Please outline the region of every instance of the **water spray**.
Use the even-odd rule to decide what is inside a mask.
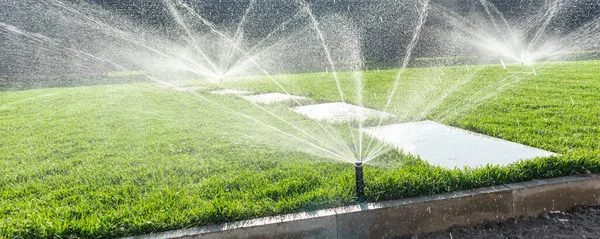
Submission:
[[[363,166],[364,166],[362,162],[358,162],[354,164],[355,168],[356,184],[356,190],[357,202],[362,203],[366,201],[366,199],[364,193],[364,185],[363,170]]]
[[[219,81],[219,83],[223,83],[225,76],[225,74],[223,73],[218,73],[217,76],[216,76]]]

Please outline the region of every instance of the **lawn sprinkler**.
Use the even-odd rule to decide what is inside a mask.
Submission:
[[[357,202],[362,203],[366,201],[366,199],[364,193],[364,187],[363,170],[363,166],[364,166],[362,162],[358,162],[354,164],[355,168],[356,184],[356,190]]]

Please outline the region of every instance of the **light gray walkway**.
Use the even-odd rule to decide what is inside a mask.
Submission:
[[[298,107],[292,108],[296,112],[302,114],[310,118],[318,120],[325,120],[331,122],[341,122],[355,120],[364,120],[370,118],[389,117],[393,117],[393,115],[379,111],[344,103],[324,103],[326,104],[321,104]]]
[[[267,104],[271,104],[279,102],[287,101],[292,100],[307,100],[308,98],[300,96],[290,95],[278,93],[268,93],[266,94],[244,96],[243,97],[243,98],[249,101],[256,103]]]
[[[224,90],[219,90],[211,91],[210,93],[218,95],[248,95],[253,94],[253,92],[241,90],[227,89],[222,89]]]
[[[466,166],[475,167],[489,164],[496,165],[507,165],[515,162],[521,159],[529,159],[554,155],[554,153],[512,142],[475,133],[461,129],[444,125],[431,121],[422,121],[382,126],[379,128],[366,128],[364,131],[377,138],[383,141],[394,145],[405,152],[418,156],[434,165],[438,165],[449,168]]]
[[[176,90],[183,91],[191,91],[206,90],[210,89],[210,88],[203,86],[183,86],[181,87],[177,87]]]

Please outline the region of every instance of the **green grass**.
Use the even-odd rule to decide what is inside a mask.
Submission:
[[[148,83],[11,91],[0,91],[0,238],[110,238],[301,211],[353,204],[353,167],[315,156],[302,145],[241,115],[245,114],[273,124],[278,128],[289,130],[289,126],[273,120],[258,109],[240,99],[171,91]],[[512,66],[506,71],[497,66],[482,66],[467,72],[463,67],[409,69],[401,80],[390,111],[399,115],[398,121],[432,119],[467,129],[560,153],[560,156],[520,162],[506,167],[487,167],[475,169],[446,169],[429,165],[419,160],[390,152],[380,159],[392,161],[385,167],[365,167],[366,193],[370,201],[383,200],[439,193],[534,179],[600,171],[600,103],[598,99],[600,62],[549,63],[537,66],[537,77],[526,67]],[[331,75],[315,74],[276,76],[290,92],[311,97],[315,102],[338,101],[340,97]],[[365,72],[365,103],[368,107],[382,109],[396,73],[392,70]],[[281,91],[266,78],[231,83],[234,87],[263,92]],[[299,117],[281,105],[267,108],[296,124],[310,125],[314,122]],[[346,100],[356,103],[357,99],[350,74],[341,73]]]

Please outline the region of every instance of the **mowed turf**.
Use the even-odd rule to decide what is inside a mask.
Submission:
[[[265,113],[241,99],[173,91],[150,83],[9,91],[0,92],[0,238],[58,237],[107,238],[204,225],[291,212],[353,204],[353,168],[348,164],[338,163],[294,150],[294,142],[275,130],[243,117],[240,113],[262,119]],[[467,71],[462,67],[407,69],[402,77],[389,111],[398,114],[401,120],[433,119],[471,130],[560,153],[557,157],[525,161],[505,167],[487,167],[475,169],[444,169],[392,152],[383,156],[386,167],[366,167],[366,195],[372,201],[424,195],[533,179],[600,171],[600,98],[599,61],[539,64],[535,77],[530,67],[512,66],[506,71],[497,66],[483,66]],[[316,101],[339,101],[339,95],[334,80],[328,75],[317,73],[277,76],[291,92],[311,97]],[[397,71],[364,71],[365,106],[381,109],[385,108]],[[281,91],[266,78],[234,83],[237,87],[264,92]],[[350,75],[341,73],[346,100],[358,102]],[[291,119],[297,116],[283,108],[269,108]],[[286,127],[270,120],[276,128]]]

